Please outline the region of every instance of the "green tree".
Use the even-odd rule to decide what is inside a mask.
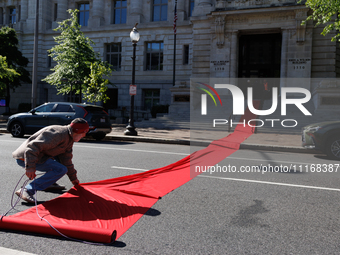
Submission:
[[[8,64],[6,60],[6,57],[0,55],[0,79],[9,79],[7,80],[13,81],[15,77],[20,76],[19,72],[18,74],[14,69],[8,67]]]
[[[91,73],[90,73],[89,77],[85,80],[85,84],[87,87],[85,92],[84,93],[84,99],[88,101],[89,102],[94,102],[103,101],[104,103],[110,98],[106,95],[107,87],[108,83],[109,85],[109,81],[102,76],[108,76],[111,72],[111,69],[99,62],[95,62],[90,64]]]
[[[321,34],[325,36],[332,31],[337,31],[336,35],[333,36],[331,40],[333,41],[340,40],[340,35],[338,32],[340,29],[340,16],[339,12],[340,8],[340,2],[336,0],[306,0],[305,5],[313,11],[307,18],[303,23],[304,25],[309,20],[313,20],[316,26],[325,25],[325,26]],[[302,2],[304,1],[299,1]]]
[[[11,75],[1,78],[0,83],[0,96],[7,96],[6,105],[9,109],[10,99],[10,90],[16,91],[14,89],[22,85],[20,83],[31,83],[30,74],[25,68],[29,62],[27,58],[22,55],[18,48],[18,43],[19,43],[16,32],[13,28],[5,27],[0,28],[0,55],[7,58],[5,60],[8,68],[13,70],[20,75]]]
[[[78,22],[77,16],[78,10],[67,10],[71,14],[70,18],[58,23],[59,25],[54,31],[62,31],[59,36],[54,37],[56,45],[49,50],[50,55],[58,64],[50,70],[54,71],[43,80],[52,85],[56,86],[58,93],[64,95],[70,93],[80,94],[82,98],[82,91],[88,92],[87,86],[91,83],[86,82],[90,77],[91,73],[93,77],[98,76],[93,74],[99,68],[91,69],[91,64],[97,63],[96,66],[102,66],[106,69],[100,71],[104,74],[108,74],[112,71],[99,59],[99,53],[95,53],[91,45],[95,43],[85,36],[80,29],[81,27]],[[100,86],[96,85],[95,87],[91,85],[91,92],[100,96],[95,97],[98,101],[106,98]],[[103,87],[105,83],[101,83]]]

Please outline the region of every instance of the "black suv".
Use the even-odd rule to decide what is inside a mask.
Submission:
[[[94,105],[62,102],[53,102],[49,103],[46,103],[35,108],[26,113],[20,113],[10,116],[7,123],[7,130],[11,133],[13,137],[22,137],[26,134],[32,134],[44,127],[51,125],[65,125],[70,124],[73,119],[78,118],[84,118],[89,123],[90,129],[86,136],[91,136],[97,140],[102,140],[112,130],[108,114],[105,111],[103,107]]]

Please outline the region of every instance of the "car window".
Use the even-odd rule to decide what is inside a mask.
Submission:
[[[51,112],[51,111],[54,106],[54,104],[46,104],[44,105],[43,105],[35,109],[35,112],[39,112],[37,113],[42,112],[40,113],[45,112]]]
[[[85,107],[86,111],[87,111],[91,113],[105,113],[104,108],[99,107],[87,106]]]
[[[77,117],[84,118],[85,118],[85,117],[87,114],[87,112],[82,106],[76,105],[74,109],[75,109]]]
[[[62,104],[58,104],[54,111],[55,112],[75,112],[75,111],[71,105]]]

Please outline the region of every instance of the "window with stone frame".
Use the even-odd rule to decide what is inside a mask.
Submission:
[[[195,0],[189,0],[189,15],[187,16],[191,17],[192,15],[192,14],[194,7]]]
[[[9,18],[8,23],[11,24],[16,24],[16,13],[17,11],[15,7],[9,7],[8,10]]]
[[[56,21],[58,17],[58,3],[54,3],[53,12],[53,21]]]
[[[121,69],[121,44],[119,43],[112,43],[106,45],[106,61],[113,66],[111,67],[116,71],[120,71]]]
[[[183,60],[183,65],[188,65],[189,63],[189,45],[183,45],[183,58],[182,56]]]
[[[143,104],[144,110],[151,110],[152,107],[158,105],[159,105],[160,101],[160,89],[144,89],[142,90],[143,98]]]
[[[78,18],[78,23],[82,26],[88,26],[89,14],[89,8],[90,10],[89,2],[85,2],[81,3],[78,3],[78,11],[79,9]]]
[[[120,0],[121,1],[111,1],[113,2],[112,7],[112,24],[124,24],[126,23],[127,15],[127,1],[125,0],[124,1]]]
[[[168,0],[153,0],[153,4],[152,9],[153,10],[152,21],[167,21],[168,2]]]
[[[146,49],[146,66],[145,70],[163,70],[163,42],[147,42]]]

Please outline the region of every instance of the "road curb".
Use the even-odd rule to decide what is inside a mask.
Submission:
[[[159,143],[170,144],[198,146],[207,147],[212,141],[199,141],[195,140],[191,141],[189,140],[173,139],[154,138],[142,137],[134,136],[136,137],[126,136],[115,136],[109,135],[105,137],[105,140],[128,141],[138,142]],[[240,145],[240,149],[252,150],[275,151],[282,152],[299,153],[316,154],[320,154],[321,152],[316,150],[308,149],[302,147],[288,146],[262,145],[264,144],[249,144],[245,143]]]
[[[104,140],[108,140],[127,141],[139,142],[156,143],[174,144],[183,145],[190,145],[190,140],[174,139],[156,138],[147,137],[129,136],[119,136],[107,135]]]
[[[322,153],[321,152],[316,150],[303,148],[304,147],[286,146],[279,146],[269,145],[253,144],[249,144],[245,143],[240,145],[240,149],[256,150],[275,151],[281,152],[298,153],[318,154]]]

